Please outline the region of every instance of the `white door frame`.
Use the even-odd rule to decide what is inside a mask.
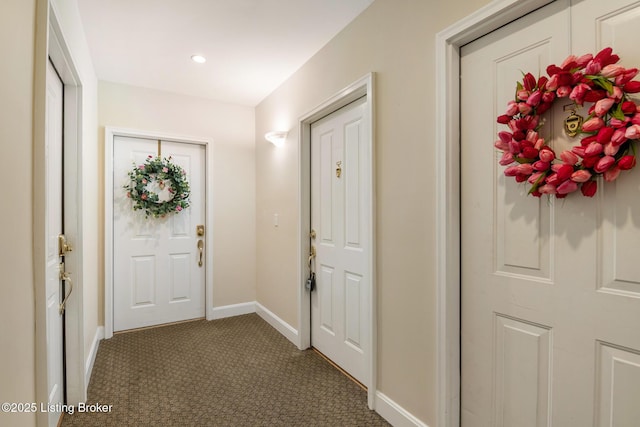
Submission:
[[[36,10],[36,27],[43,30],[36,32],[35,69],[33,178],[34,182],[33,231],[35,299],[35,347],[36,401],[48,403],[48,383],[46,324],[46,298],[44,285],[46,276],[45,233],[45,223],[47,218],[45,159],[46,68],[50,57],[64,84],[64,183],[64,227],[65,233],[75,250],[64,259],[67,269],[75,280],[75,286],[66,306],[65,346],[66,372],[65,384],[68,404],[75,404],[86,401],[88,381],[84,357],[83,286],[83,264],[82,151],[82,82],[60,26],[55,7],[47,0],[39,0]],[[47,412],[36,413],[36,425],[47,425]]]
[[[105,197],[104,201],[105,209],[104,225],[105,229],[105,278],[104,305],[105,315],[105,338],[111,338],[113,334],[113,270],[114,266],[113,247],[113,148],[114,138],[118,136],[150,139],[201,145],[205,147],[205,192],[206,196],[205,213],[206,222],[205,235],[206,246],[205,261],[206,268],[205,281],[205,315],[207,320],[212,320],[214,313],[213,309],[214,265],[213,253],[214,249],[213,230],[213,148],[213,141],[207,138],[184,136],[155,132],[105,126],[105,161],[104,165]]]
[[[447,28],[436,35],[436,81],[438,82],[436,96],[437,113],[436,120],[436,210],[436,225],[437,335],[437,426],[458,427],[460,423],[460,279],[460,107],[459,97],[460,47],[547,4],[553,0],[496,0],[469,16]]]
[[[298,313],[299,349],[308,349],[311,344],[311,309],[309,292],[305,290],[304,285],[308,275],[307,261],[310,250],[309,240],[311,211],[310,189],[311,185],[311,124],[321,118],[364,96],[367,100],[366,114],[368,126],[370,159],[368,183],[370,206],[364,207],[368,211],[370,228],[366,231],[369,235],[371,243],[366,255],[368,259],[369,269],[368,273],[371,280],[369,318],[370,327],[369,348],[365,349],[370,354],[368,367],[370,382],[368,389],[368,405],[370,409],[374,409],[376,385],[376,339],[377,335],[376,322],[377,315],[376,310],[377,303],[376,292],[375,259],[375,178],[374,167],[375,163],[374,136],[374,73],[369,73],[331,97],[299,119],[299,167],[298,171],[299,193],[299,204],[298,265]]]

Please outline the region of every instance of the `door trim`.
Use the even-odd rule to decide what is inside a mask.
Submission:
[[[35,397],[37,402],[48,402],[47,383],[48,379],[46,329],[46,297],[43,286],[46,275],[46,258],[44,246],[46,241],[45,226],[47,215],[45,199],[45,124],[46,102],[46,70],[49,57],[59,73],[64,85],[64,183],[64,226],[66,234],[74,245],[74,252],[64,260],[69,270],[77,280],[73,293],[66,305],[66,353],[66,373],[65,384],[68,404],[75,404],[86,401],[88,381],[85,374],[83,304],[83,255],[82,156],[83,103],[82,99],[83,83],[63,34],[55,7],[47,0],[39,0],[36,6],[36,38],[34,68],[33,163],[33,278],[35,285]],[[36,425],[47,425],[47,412],[36,413]]]
[[[207,320],[214,320],[213,292],[214,286],[214,273],[213,206],[213,153],[214,145],[211,139],[198,137],[182,136],[164,133],[121,128],[105,126],[105,149],[104,178],[105,186],[104,211],[105,277],[104,303],[105,331],[105,339],[111,338],[113,334],[113,271],[114,264],[113,247],[113,145],[116,136],[166,140],[172,142],[202,145],[205,147],[205,193],[206,197],[205,212],[206,223],[205,236],[207,247],[205,258],[207,268],[205,275],[205,315]]]
[[[368,183],[370,205],[366,207],[369,215],[370,226],[368,232],[371,244],[368,249],[367,258],[369,269],[368,273],[371,280],[369,316],[370,331],[369,344],[367,350],[369,355],[368,368],[370,383],[368,387],[368,405],[370,409],[374,409],[376,386],[376,376],[377,356],[376,352],[377,322],[377,308],[375,262],[375,159],[374,140],[375,136],[374,115],[374,73],[369,73],[329,98],[312,110],[302,116],[299,120],[299,133],[298,144],[299,160],[298,164],[299,200],[298,265],[298,328],[300,332],[298,336],[298,349],[308,349],[311,344],[311,324],[310,320],[311,310],[309,293],[303,287],[308,274],[307,259],[310,250],[309,241],[311,210],[310,190],[311,186],[311,124],[321,118],[336,111],[359,98],[366,96],[367,104],[365,114],[368,119],[368,123],[370,159]]]
[[[551,2],[551,0],[496,0],[440,32],[436,36],[436,81],[440,82],[436,89],[436,172],[436,284],[437,291],[436,302],[437,342],[436,368],[437,374],[437,426],[459,427],[460,423],[460,292],[461,288],[460,265],[460,137],[460,104],[459,97],[460,47]]]

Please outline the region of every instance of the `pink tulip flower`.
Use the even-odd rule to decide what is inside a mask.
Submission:
[[[527,104],[533,107],[537,106],[540,103],[542,96],[541,92],[539,90],[534,92],[528,97],[527,101]]]
[[[614,86],[613,89],[613,94],[610,96],[617,102],[621,101],[624,95],[623,90],[618,86]]]
[[[517,167],[519,166],[514,166],[516,165],[508,167],[504,170],[504,175],[508,177],[513,177],[517,175],[518,174]]]
[[[572,65],[577,65],[577,61],[577,57],[574,55],[569,55],[563,62],[560,66],[560,68],[564,69],[568,69],[566,68],[569,67],[573,68]],[[572,64],[575,63],[576,63],[576,64]]]
[[[525,102],[520,102],[518,105],[519,112],[523,115],[527,115],[531,113],[532,109],[532,107]]]
[[[589,75],[594,75],[598,74],[601,70],[602,67],[600,63],[599,63],[594,60],[591,60],[586,66],[584,72]]]
[[[582,170],[575,171],[571,176],[571,180],[575,182],[582,183],[583,183],[591,179],[591,174],[588,170],[580,169]]]
[[[595,164],[594,169],[597,173],[602,173],[610,169],[615,163],[615,158],[611,156],[604,156]]]
[[[615,84],[619,86],[622,86],[634,78],[638,73],[638,69],[636,68],[629,68],[631,69],[626,69],[623,73],[617,76],[615,80]]]
[[[602,118],[598,117],[594,117],[584,122],[582,126],[582,130],[585,132],[590,132],[595,131],[603,127],[605,124]]]
[[[509,142],[509,150],[512,154],[516,154],[520,153],[521,149],[520,148],[520,144],[516,141],[513,140]]]
[[[556,173],[554,173],[547,175],[547,177],[545,179],[545,183],[556,186],[557,185],[560,183],[558,179],[558,177]]]
[[[611,156],[615,156],[618,152],[620,147],[619,145],[615,145],[611,142],[608,143],[604,145],[604,149],[603,151],[605,155]]]
[[[625,116],[624,120],[617,119],[615,118],[611,118],[609,122],[609,126],[615,129],[618,129],[626,126],[631,120],[631,118],[627,116]]]
[[[560,154],[560,157],[564,164],[575,165],[579,160],[578,156],[574,153],[570,151],[566,150]]]
[[[518,174],[523,175],[530,176],[533,172],[533,167],[531,164],[527,163],[523,163],[516,166]]]
[[[615,64],[610,64],[604,67],[603,67],[601,71],[601,75],[607,78],[617,77],[623,73],[624,73],[625,69],[625,68],[619,65]]]
[[[534,170],[539,171],[545,171],[549,169],[550,168],[550,164],[551,163],[540,160],[536,162],[533,165]]]
[[[556,190],[558,194],[568,194],[572,192],[574,192],[578,190],[578,184],[575,182],[571,180],[567,180],[558,186]]]
[[[538,139],[538,132],[537,132],[533,130],[528,130],[527,134],[525,139],[533,144],[535,144]]]
[[[545,185],[538,187],[538,191],[542,194],[556,194],[556,186],[551,184],[545,184]]]
[[[505,113],[506,115],[511,116],[515,115],[518,111],[518,107],[516,102],[512,100],[510,100],[507,105],[507,109]]]
[[[552,103],[555,99],[556,96],[554,92],[545,92],[542,96],[542,102],[547,103]]]
[[[542,149],[541,148],[539,155],[540,160],[547,162],[552,162],[555,158],[555,154],[550,148],[546,147]]]
[[[621,129],[616,129],[612,135],[611,138],[611,143],[616,146],[619,146],[627,140],[625,136],[625,131]]]
[[[568,97],[571,93],[572,90],[570,86],[566,85],[565,86],[561,86],[557,88],[556,92],[557,96],[561,98],[564,97]]]
[[[498,140],[494,143],[494,147],[502,151],[508,151],[509,149],[509,144],[502,141],[502,140]]]
[[[582,147],[574,146],[576,147],[572,147],[571,151],[580,157],[584,158],[586,154],[585,153],[585,149],[586,148]]]
[[[544,173],[542,172],[537,172],[535,173],[534,173],[529,177],[527,181],[531,184],[536,184],[536,183]]]
[[[626,129],[625,133],[625,137],[628,139],[633,139],[631,140],[639,139],[640,137],[640,125],[636,124],[633,124]]]
[[[602,153],[603,149],[604,149],[603,145],[597,142],[593,142],[591,143],[585,147],[585,156],[594,156],[599,154]]]
[[[514,162],[514,157],[512,153],[508,152],[504,152],[500,161],[499,162],[500,165],[505,166],[509,165]]]
[[[614,104],[615,103],[614,99],[610,98],[605,98],[596,102],[595,107],[595,112],[598,117],[601,117],[607,113]]]
[[[603,173],[603,177],[605,181],[610,182],[615,181],[618,177],[621,171],[621,169],[620,168],[616,166],[609,169]]]
[[[591,54],[586,54],[581,56],[576,59],[577,66],[580,68],[584,68],[593,58],[593,55]]]
[[[590,91],[590,87],[584,83],[580,83],[574,87],[569,95],[569,98],[575,101],[576,101],[577,104],[582,105],[584,101],[584,98],[587,92]]]
[[[512,136],[514,136],[510,133],[505,131],[502,131],[498,133],[500,140],[506,143],[508,143],[512,140]]]

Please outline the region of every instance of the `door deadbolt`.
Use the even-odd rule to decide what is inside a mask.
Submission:
[[[68,252],[72,252],[73,248],[69,242],[67,240],[65,235],[61,233],[58,237],[59,251],[59,256],[63,256]]]

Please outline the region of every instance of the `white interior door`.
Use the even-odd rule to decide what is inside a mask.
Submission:
[[[548,64],[561,63],[568,54],[595,53],[605,46],[613,46],[627,67],[640,65],[640,52],[631,39],[640,24],[640,7],[627,0],[587,1],[558,1],[463,47],[461,54],[461,231],[462,235],[461,346],[461,425],[466,426],[638,426],[640,421],[640,295],[640,265],[636,256],[640,234],[640,170],[636,169],[614,183],[601,184],[594,200],[575,194],[563,200],[538,199],[526,195],[526,188],[504,177],[493,143],[499,128],[495,118],[504,112],[507,101],[513,98],[516,82],[522,78],[522,71],[543,75]],[[578,142],[563,135],[564,105],[570,103],[557,101],[548,116],[542,132],[557,152]]]
[[[363,384],[369,385],[368,361],[370,357],[367,351],[370,336],[369,313],[371,286],[367,256],[370,243],[368,202],[367,198],[370,157],[367,130],[365,123],[366,99],[362,98],[311,125],[311,226],[317,237],[311,241],[317,253],[314,264],[316,275],[316,289],[311,298],[311,344]]]
[[[205,236],[197,234],[197,225],[205,225],[205,149],[202,145],[120,136],[115,136],[113,143],[113,174],[113,251],[114,269],[113,273],[114,331],[124,330],[204,317],[206,252]],[[127,173],[136,165],[143,165],[148,156],[157,156],[160,145],[162,158],[171,156],[171,161],[185,169],[190,187],[190,207],[178,213],[162,218],[146,218],[141,211],[134,211],[123,187],[129,180]],[[198,246],[199,240],[203,242],[202,252]]]
[[[46,283],[46,322],[48,402],[54,410],[48,412],[48,426],[57,426],[61,413],[54,409],[64,402],[63,335],[63,316],[59,309],[65,289],[60,278],[61,266],[63,258],[59,253],[59,247],[58,236],[63,233],[63,126],[63,84],[52,65],[48,62],[46,82],[47,89],[46,102],[46,134],[45,138],[46,184],[46,209],[47,213],[46,226],[46,260],[47,264]]]

